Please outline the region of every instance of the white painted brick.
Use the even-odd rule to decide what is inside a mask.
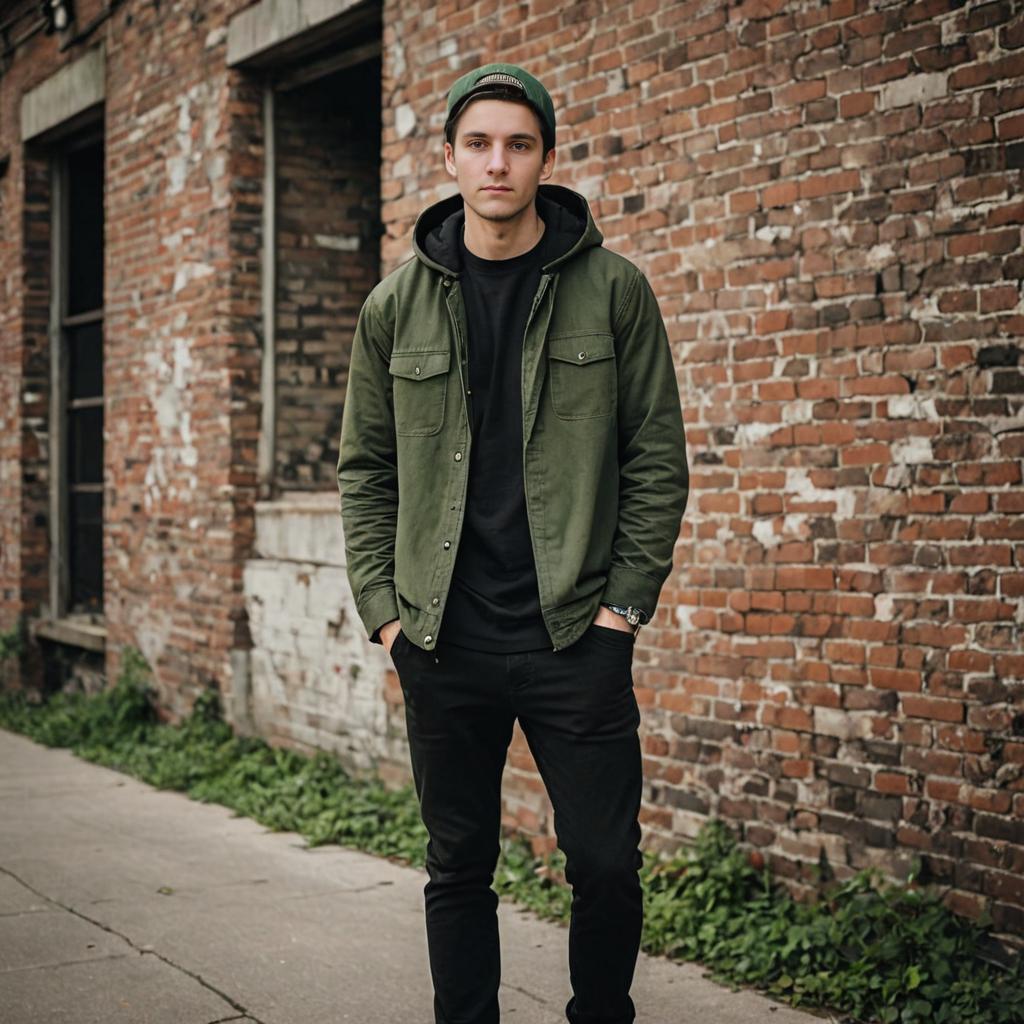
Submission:
[[[935,72],[933,73],[924,73],[894,80],[886,83],[880,88],[878,105],[880,109],[888,109],[916,103],[925,103],[947,95],[947,76],[943,73]]]

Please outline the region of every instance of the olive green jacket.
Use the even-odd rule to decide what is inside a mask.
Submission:
[[[576,244],[544,266],[522,343],[522,470],[542,615],[555,651],[571,645],[592,622],[601,601],[640,608],[652,615],[667,575],[688,495],[688,471],[680,398],[670,347],[654,293],[644,275],[627,259],[605,248],[585,197],[562,186],[540,185],[536,202],[549,225],[576,226]],[[348,576],[364,628],[375,643],[380,626],[398,617],[410,641],[429,651],[436,646],[462,528],[472,443],[466,317],[461,295],[455,238],[465,216],[460,195],[429,206],[416,221],[412,257],[374,287],[361,309],[353,341],[337,468]]]

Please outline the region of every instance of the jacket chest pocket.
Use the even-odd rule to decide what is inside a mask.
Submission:
[[[552,405],[557,417],[568,420],[610,416],[615,409],[617,396],[617,377],[613,335],[608,333],[580,333],[576,334],[548,337],[548,348],[550,388]]]
[[[414,436],[435,434],[440,430],[444,419],[447,379],[451,356],[450,351],[392,352],[389,369],[393,379],[393,398],[396,434]]]

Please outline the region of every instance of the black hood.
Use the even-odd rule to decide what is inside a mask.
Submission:
[[[545,222],[547,232],[554,232],[555,250],[559,255],[544,266],[543,271],[550,272],[589,247],[602,245],[603,237],[593,219],[586,198],[565,186],[540,184],[536,198],[537,212]],[[457,276],[461,269],[458,241],[465,221],[464,203],[460,193],[429,206],[418,216],[413,233],[413,247],[416,257],[435,270]]]

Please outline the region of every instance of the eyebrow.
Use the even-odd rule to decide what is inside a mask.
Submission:
[[[507,137],[512,140],[527,140],[537,142],[537,137],[530,133],[522,132],[524,133],[513,133]],[[477,130],[463,133],[463,138],[477,138],[490,139],[489,133]]]

